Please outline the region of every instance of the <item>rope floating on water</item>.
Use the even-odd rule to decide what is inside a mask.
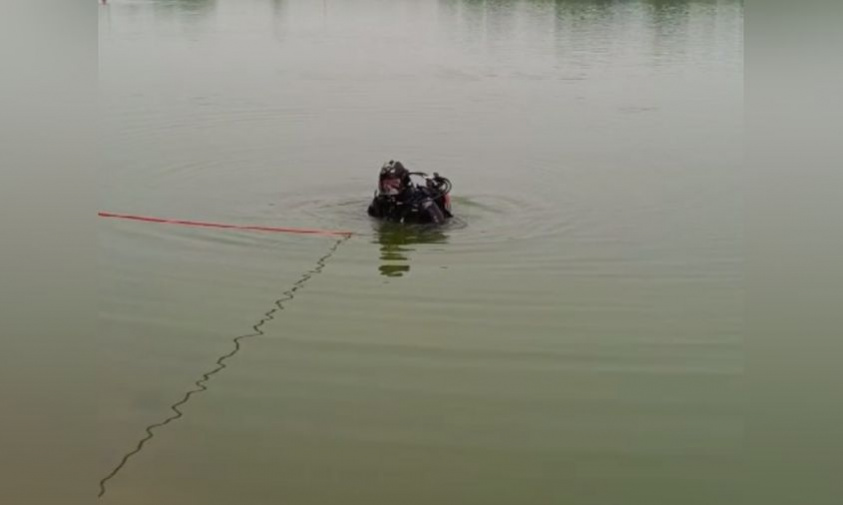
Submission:
[[[168,219],[145,216],[111,213],[101,211],[97,213],[99,217],[120,219],[147,222],[197,227],[253,231],[283,233],[320,235],[329,236],[350,237],[353,232],[347,231],[314,229],[302,228],[276,227],[226,224],[188,220]]]

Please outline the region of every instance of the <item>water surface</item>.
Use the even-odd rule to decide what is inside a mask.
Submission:
[[[101,210],[228,223],[352,230],[355,236],[337,246],[333,238],[200,229],[110,220],[100,222],[100,359],[107,363],[98,418],[98,461],[82,462],[91,476],[91,495],[153,427],[176,415],[172,408],[245,337],[238,351],[177,409],[184,415],[151,430],[153,435],[107,482],[101,504],[380,504],[736,504],[742,425],[740,154],[742,101],[742,3],[735,1],[635,1],[327,0],[114,0],[100,7],[100,140],[99,203]],[[453,180],[455,221],[441,230],[383,228],[364,215],[379,165],[394,157],[415,170],[438,171]]]

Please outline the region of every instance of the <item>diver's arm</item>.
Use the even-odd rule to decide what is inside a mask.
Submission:
[[[437,204],[430,198],[425,198],[420,205],[422,213],[427,216],[427,221],[436,224],[442,224],[447,220],[444,214]]]
[[[369,216],[377,218],[384,218],[384,211],[382,203],[376,196],[370,204],[367,210]]]
[[[450,206],[446,199],[446,196],[441,196],[434,200],[437,206],[443,214],[446,219],[454,217],[449,208]]]

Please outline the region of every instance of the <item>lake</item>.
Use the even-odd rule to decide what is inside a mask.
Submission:
[[[240,225],[346,230],[351,238],[191,227],[114,219],[99,220],[99,366],[104,369],[97,412],[96,459],[76,462],[91,501],[106,504],[474,504],[681,505],[738,503],[743,432],[743,247],[742,243],[743,7],[740,1],[480,0],[113,0],[99,7],[99,209],[109,212]],[[438,230],[384,226],[365,215],[383,161],[399,159],[412,170],[441,173],[453,181],[454,220]]]

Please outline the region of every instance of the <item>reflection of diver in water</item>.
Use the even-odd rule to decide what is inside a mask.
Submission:
[[[447,236],[441,227],[432,225],[405,225],[397,223],[385,222],[377,224],[378,242],[381,246],[380,251],[381,264],[379,268],[381,275],[392,277],[399,277],[410,270],[408,253],[414,251],[413,244],[441,244],[447,242]]]

